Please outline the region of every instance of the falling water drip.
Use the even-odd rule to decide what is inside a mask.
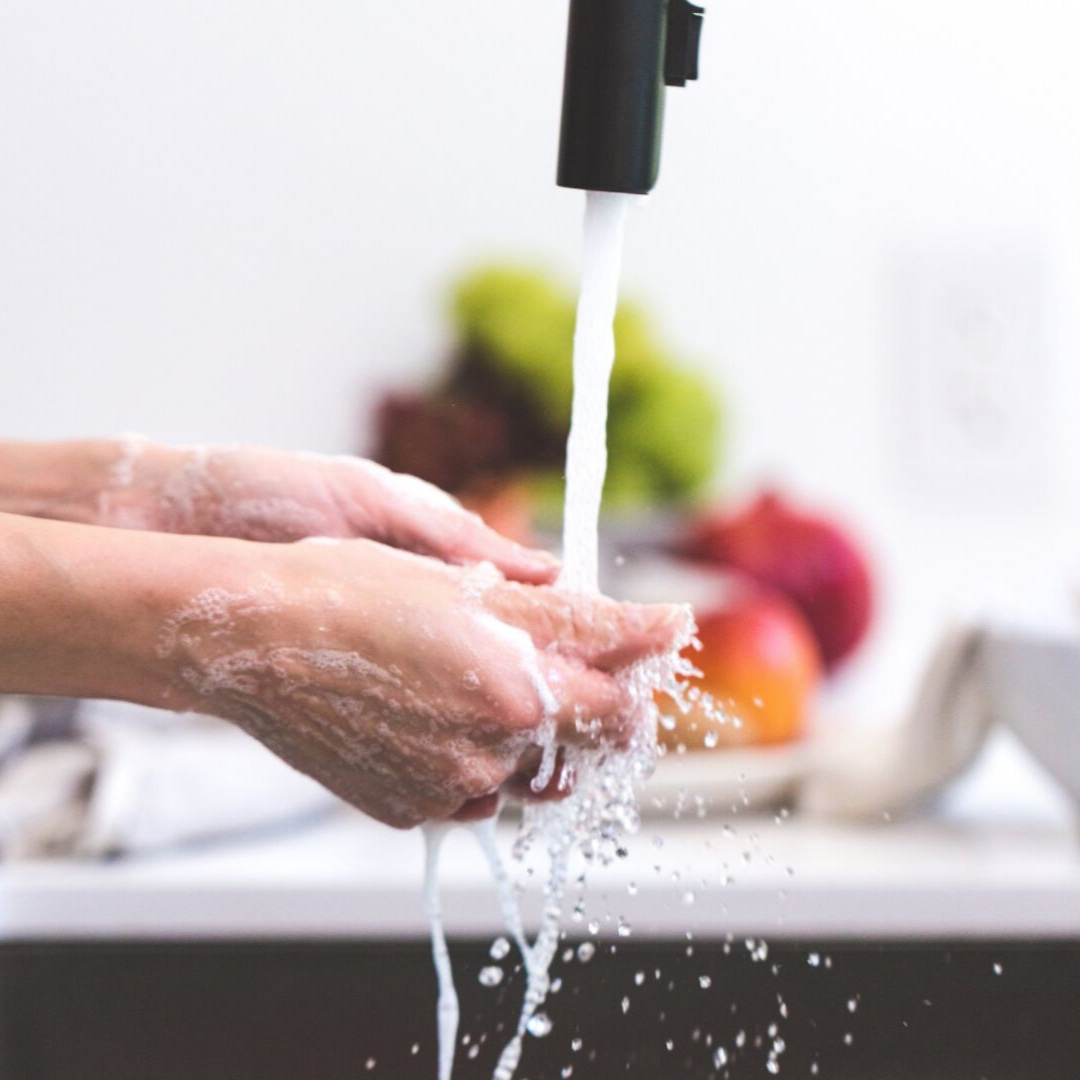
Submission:
[[[562,586],[570,590],[593,592],[598,590],[598,522],[607,461],[606,432],[609,384],[615,357],[614,324],[626,213],[633,196],[604,192],[587,192],[581,282],[574,339],[573,366],[573,404],[566,460],[566,489],[564,517]]]
[[[441,848],[449,827],[444,825],[426,825],[423,830],[426,850],[424,893],[431,928],[432,950],[438,985],[437,1023],[438,1039],[438,1080],[451,1080],[460,1011],[443,923],[439,887],[439,859]]]

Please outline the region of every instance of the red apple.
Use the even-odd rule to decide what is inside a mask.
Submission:
[[[744,509],[735,513],[709,512],[695,521],[678,549],[682,555],[734,569],[789,596],[804,613],[818,640],[826,668],[831,670],[854,651],[869,630],[873,605],[873,589],[868,563],[856,544],[843,529],[822,517],[794,509],[775,493],[766,492]]]
[[[660,727],[660,740],[671,749],[682,743],[688,750],[719,745],[774,744],[794,740],[804,732],[809,708],[821,678],[822,667],[818,645],[804,615],[784,596],[755,587],[736,588],[714,607],[700,606],[696,612],[701,651],[688,651],[686,655],[703,674],[691,684],[712,697],[726,715],[718,719],[702,706],[695,706],[687,716],[665,708],[676,721],[673,732]]]

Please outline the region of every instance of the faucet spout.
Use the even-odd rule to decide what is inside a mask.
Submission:
[[[697,77],[703,9],[686,0],[571,0],[570,7],[557,181],[560,186],[590,190],[644,194],[654,188],[659,172],[665,85],[682,86]]]

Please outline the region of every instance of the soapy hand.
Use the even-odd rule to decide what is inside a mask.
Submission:
[[[689,614],[679,607],[618,604],[604,598],[509,582],[490,563],[466,569],[365,541],[310,541],[291,545],[253,545],[244,558],[244,578],[197,593],[165,623],[157,649],[170,679],[167,707],[217,714],[237,723],[280,756],[371,816],[397,827],[494,812],[498,791],[517,787],[536,765],[541,734],[548,729],[560,745],[626,738],[639,710],[619,672],[650,655],[670,649],[685,635]]]
[[[459,564],[491,561],[507,578],[535,584],[552,582],[558,571],[557,561],[545,552],[527,549],[499,535],[450,496],[430,484],[360,458],[285,452],[257,446],[165,448],[134,437],[115,442],[107,482],[98,496],[96,524],[284,543],[312,536],[374,539],[395,547]]]

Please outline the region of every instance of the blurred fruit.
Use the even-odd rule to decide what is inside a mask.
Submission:
[[[391,394],[381,402],[375,418],[378,446],[375,459],[395,471],[417,476],[451,492],[460,491],[476,474],[483,474],[504,460],[511,437],[507,417],[499,410],[478,402],[459,402],[411,394]]]
[[[805,618],[788,599],[750,584],[733,590],[715,607],[698,606],[696,613],[701,651],[688,650],[686,655],[703,674],[690,684],[711,697],[726,715],[718,720],[697,704],[686,716],[667,706],[664,711],[676,721],[674,730],[659,729],[660,741],[671,750],[682,744],[689,750],[751,744],[776,744],[795,740],[804,733],[811,702],[821,679],[822,668],[818,646]]]
[[[469,509],[478,514],[489,527],[510,539],[527,546],[536,546],[537,540],[532,525],[533,500],[525,483],[507,483],[492,487],[485,486],[468,489],[460,494],[461,502]]]
[[[712,512],[697,519],[678,548],[681,554],[734,569],[789,596],[806,616],[818,641],[827,670],[832,670],[858,647],[870,627],[873,605],[873,588],[868,563],[858,546],[842,528],[824,518],[794,509],[775,493],[764,492],[748,508],[736,513]]]
[[[552,517],[561,512],[564,457],[572,399],[572,350],[576,297],[545,273],[512,266],[493,266],[468,275],[456,287],[452,306],[458,338],[445,377],[421,397],[392,397],[380,410],[373,457],[392,468],[410,472],[457,492],[473,486],[527,477]],[[615,318],[617,359],[611,379],[608,433],[609,461],[604,503],[610,508],[655,507],[692,500],[707,488],[717,460],[719,409],[714,392],[700,376],[678,364],[640,309],[623,303]]]

